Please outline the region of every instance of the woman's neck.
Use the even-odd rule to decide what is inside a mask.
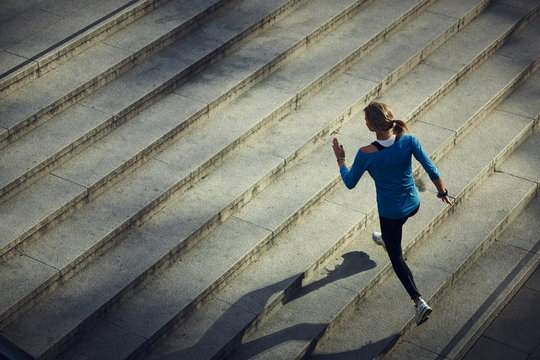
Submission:
[[[390,138],[393,135],[391,131],[389,130],[390,131],[380,132],[376,132],[377,141],[378,140],[386,140]]]

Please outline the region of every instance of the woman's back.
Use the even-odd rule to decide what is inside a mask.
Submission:
[[[369,154],[359,150],[350,171],[342,167],[342,176],[346,186],[353,189],[366,169],[375,181],[377,192],[377,203],[380,215],[390,218],[400,218],[417,207],[420,201],[418,190],[415,185],[411,165],[411,155],[414,155],[428,173],[431,179],[435,179],[439,177],[438,171],[422,148],[417,139],[410,135],[403,135],[392,145],[384,149]]]

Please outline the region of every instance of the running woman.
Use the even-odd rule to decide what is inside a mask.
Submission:
[[[370,144],[359,149],[357,153],[350,171],[345,162],[345,150],[335,137],[333,141],[333,149],[340,169],[341,177],[348,189],[354,188],[366,170],[375,181],[381,233],[375,231],[371,237],[375,243],[381,246],[387,251],[395,273],[414,302],[416,317],[416,324],[419,325],[426,321],[432,310],[420,294],[414,281],[413,276],[403,257],[401,244],[402,238],[402,228],[407,219],[417,213],[420,205],[420,196],[412,175],[411,156],[413,155],[421,164],[438,190],[438,197],[444,202],[452,206],[443,182],[437,169],[429,157],[423,150],[418,140],[413,136],[403,134],[408,129],[406,124],[400,120],[394,120],[394,114],[388,105],[377,102],[371,102],[364,110],[366,125],[369,130],[375,133],[377,140]]]

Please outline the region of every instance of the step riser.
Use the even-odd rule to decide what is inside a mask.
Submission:
[[[504,148],[471,182],[471,183],[455,196],[455,204],[454,208],[448,208],[436,216],[433,220],[417,237],[419,239],[423,238],[433,231],[433,228],[457,208],[460,203],[478,188],[484,181],[488,177],[494,172],[499,165],[511,155],[513,151],[519,147],[535,130],[534,130],[539,121],[540,117],[537,117],[537,119],[518,134],[513,141]],[[538,68],[539,60],[537,60],[526,69],[502,90],[487,104],[468,121],[466,128],[472,130],[477,125],[507,97],[516,88],[521,84]],[[441,147],[444,151],[437,149],[434,153],[439,154],[436,158],[442,158],[451,148],[444,143]],[[422,171],[421,166],[417,166],[413,171],[417,179]],[[368,220],[377,220],[376,209],[373,209]],[[458,135],[456,134],[447,140],[453,145],[457,144],[456,139]],[[329,251],[327,256],[323,256],[318,264],[322,264],[333,253]],[[339,184],[342,179],[338,175],[332,182],[333,185]],[[306,275],[317,269],[313,268],[306,271]],[[469,131],[465,132],[461,132],[459,135],[466,135]],[[430,156],[436,164],[435,156]],[[414,246],[415,241],[411,241],[410,246]],[[357,234],[350,234],[351,238]],[[409,250],[404,249],[404,253]],[[459,141],[463,138],[460,136]],[[406,117],[411,119],[411,116]],[[468,124],[475,124],[470,126]],[[377,281],[381,280],[376,278]]]
[[[538,183],[508,214],[461,265],[452,276],[437,291],[429,300],[432,302],[439,297],[443,295],[445,290],[451,288],[454,279],[467,270],[485,251],[492,243],[506,228],[530,203],[537,195],[539,187]],[[348,319],[363,300],[370,295],[370,291],[378,283],[393,275],[393,269],[389,262],[370,282],[328,325],[317,338],[313,339],[296,359],[302,359],[311,354],[317,347],[317,343],[322,339],[331,335],[332,331],[345,319]],[[463,200],[459,194],[455,199],[454,208],[446,208],[440,213],[413,239],[403,249],[404,257],[417,246],[420,246],[429,239],[429,235],[437,225],[452,213],[458,211],[460,204]],[[389,344],[382,353],[383,355],[389,351],[403,334],[416,326],[413,318],[396,336]],[[482,174],[479,174],[467,188],[474,188],[479,186],[489,175],[493,173],[493,168],[490,172],[485,169]],[[519,143],[524,142],[523,135],[517,137]],[[515,148],[514,144],[510,144],[507,148],[511,147]],[[530,131],[524,131],[528,136]]]
[[[221,212],[216,215],[141,275],[93,313],[63,339],[45,352],[41,357],[46,358],[52,358],[69,345],[69,341],[77,334],[90,325],[92,321],[100,316],[110,308],[131,290],[147,281],[154,274],[167,267],[194,246],[204,237],[232,216],[244,205],[260,192],[285,170],[284,163],[269,172],[268,179],[262,179],[264,186],[257,184],[248,190]],[[173,318],[159,331],[144,343],[142,347],[136,350],[129,358],[135,358],[145,351],[152,344],[170,332],[179,321],[188,314],[202,305],[206,299],[216,291],[227,285],[239,272],[264,254],[264,249],[271,247],[278,236],[292,226],[312,209],[314,205],[322,200],[325,194],[333,188],[333,183],[323,189],[299,209],[252,250],[243,257],[209,287],[205,290]],[[92,252],[90,261],[112,245],[107,243],[105,246]],[[84,267],[88,262],[86,258],[84,263],[77,265],[77,269]],[[75,270],[69,276],[74,275],[79,271]],[[60,281],[68,281],[67,276]]]
[[[5,75],[0,82],[0,98],[11,92],[20,88],[32,80],[38,78],[47,72],[55,68],[64,61],[85,50],[94,45],[116,31],[130,24],[146,14],[169,0],[148,0],[137,4],[131,5],[122,11],[105,20],[101,19],[89,26],[90,28],[83,32],[78,36],[62,44],[46,53],[29,63]]]
[[[202,63],[186,70],[177,77],[162,85],[163,91],[157,90],[142,99],[118,114],[112,117],[92,131],[61,150],[42,163],[0,190],[0,198],[5,201],[33,182],[32,177],[36,177],[64,162],[72,155],[76,154],[79,147],[83,148],[93,143],[159,100],[185,82],[189,76],[193,75],[203,70],[209,65],[225,56],[228,52],[218,50],[219,55],[211,54],[201,60]],[[233,88],[208,105],[207,114],[213,109],[225,105],[269,74],[291,55],[334,28],[356,12],[367,5],[370,1],[359,4],[354,4],[308,36]],[[368,51],[374,46],[378,45],[390,32],[395,30],[412,16],[418,13],[418,9],[425,7],[428,3],[419,5],[405,17],[398,20],[364,47],[352,54],[326,74],[302,91],[294,100],[296,105],[300,104],[302,99],[315,92],[331,81],[340,73],[347,70],[345,65]],[[162,141],[157,141],[139,154],[135,158],[147,156],[158,151],[160,146],[164,146],[167,142],[193,122],[199,118],[195,115],[187,121],[163,136]],[[49,118],[63,109],[51,104],[50,109],[42,112],[50,114]],[[281,15],[288,9],[283,10],[278,8],[279,14],[271,14],[267,20],[268,25],[275,20],[277,15]],[[111,78],[104,82],[100,83],[99,87],[104,85],[124,71],[116,72]],[[102,183],[111,183],[112,178],[103,178]],[[125,66],[131,67],[135,63],[130,59]],[[412,63],[407,66],[409,70],[416,64]],[[88,95],[92,91],[86,91],[81,97]],[[70,106],[79,99],[74,99],[66,108]],[[200,116],[204,115],[205,110],[201,110]],[[40,116],[35,115],[32,120]],[[283,115],[277,113],[273,116]],[[72,95],[68,95],[64,98],[68,98]]]
[[[395,83],[393,76],[400,78],[407,73],[441,46],[449,39],[477,17],[489,4],[491,0],[485,0],[478,4],[462,18],[458,20],[455,24],[442,34],[429,45],[417,53],[418,54],[398,68],[394,74],[388,77],[383,81],[379,91],[381,93]],[[425,104],[420,105],[414,113],[414,114],[404,119],[404,121],[413,119],[421,114],[421,112],[425,110],[422,105],[426,106],[426,107],[438,97],[444,95],[447,91],[446,87],[453,87],[454,85],[450,82],[440,89],[440,93],[434,94],[432,98],[426,100]],[[467,68],[473,68],[477,65],[474,63],[467,66]],[[462,76],[456,73],[456,83],[458,78]],[[426,5],[428,6],[431,5],[431,3]]]
[[[511,35],[518,32],[540,13],[540,6],[537,7],[515,24],[512,28],[508,29],[505,33],[490,45],[472,61],[468,65],[464,67],[450,80],[446,83],[436,92],[429,98],[419,105],[412,114],[404,119],[407,123],[412,123],[430,109],[433,104],[439,99],[443,97],[456,87],[461,80],[484,63],[488,59],[499,49],[502,47]],[[525,70],[522,76],[527,76],[538,68],[538,60],[530,68]],[[458,136],[466,134],[467,126],[459,130],[464,132],[464,134],[458,134]],[[518,86],[520,82],[512,82],[513,86]],[[462,26],[460,22],[458,30],[468,23],[464,23]],[[432,52],[421,58],[422,60]],[[486,104],[486,109],[490,108]],[[509,87],[508,91],[513,90]],[[474,20],[470,18],[469,22]]]
[[[435,226],[447,216],[456,211],[463,200],[483,183],[485,179],[495,172],[497,167],[508,158],[511,153],[525,141],[534,131],[539,122],[540,116],[537,116],[535,120],[527,126],[515,137],[513,141],[504,148],[473,180],[469,185],[456,196],[454,208],[450,209],[440,214],[417,236],[407,246],[404,250],[405,256],[414,247],[424,242]],[[536,184],[531,190],[507,216],[492,232],[467,260],[463,263],[450,279],[440,288],[430,301],[444,295],[445,290],[451,288],[454,280],[460,274],[470,268],[492,243],[507,227],[530,203],[538,195],[539,184]],[[392,266],[388,265],[356,299],[349,304],[329,325],[326,329],[326,336],[332,332],[334,327],[340,323],[341,319],[346,319],[354,312],[356,307],[369,293],[369,289],[373,287],[374,283],[392,274]],[[488,103],[492,109],[499,104],[511,93],[510,89],[515,89],[531,73],[531,69],[537,69],[538,59],[519,75],[514,82],[507,86],[495,97],[496,101],[492,100]],[[412,319],[387,347],[384,353],[394,346],[396,342],[403,333],[414,327],[415,323]],[[310,354],[319,338],[316,338],[298,358],[303,358],[305,354]],[[463,355],[467,349],[462,349]],[[473,117],[477,118],[477,112]]]
[[[481,186],[485,179],[489,177],[494,172],[496,167],[504,161],[512,152],[515,149],[520,145],[531,135],[534,130],[534,123],[531,123],[509,144],[487,165],[483,169],[468,186],[463,189],[455,198],[455,203],[457,204],[466,199],[480,186]]]
[[[210,232],[236,213],[241,207],[260,192],[285,170],[283,163],[274,169],[262,181],[266,186],[257,185],[249,189],[228,207],[216,215],[160,260],[98,309],[74,329],[61,341],[50,347],[41,357],[45,359],[52,358],[69,345],[69,341],[81,331],[91,324],[92,320],[99,317],[123,297],[129,291],[145,282],[153,274],[168,266],[179,257],[195,245]],[[151,344],[169,332],[174,325],[187,314],[201,306],[206,298],[224,286],[231,280],[243,269],[263,255],[265,247],[272,246],[274,240],[282,232],[287,230],[313,208],[315,204],[321,201],[326,193],[332,189],[335,184],[331,183],[301,207],[269,236],[241,259],[172,319],[154,336],[146,341],[144,345],[133,353],[129,358],[134,358],[144,351]],[[94,250],[91,255],[92,259],[103,252],[112,245],[107,243],[104,247]],[[76,270],[69,274],[65,274],[59,281],[66,281],[72,276],[76,274]],[[77,269],[84,267],[87,262],[85,258],[84,263],[78,264]],[[21,309],[19,313],[25,310]]]
[[[207,294],[204,293],[192,302],[186,310],[186,313],[191,310],[196,308],[198,304],[202,303],[203,299],[210,294],[216,289],[223,285],[221,283],[225,283],[227,278],[234,277],[237,272],[235,268],[231,268],[230,272],[224,275],[224,278],[219,280],[209,288]],[[165,203],[169,198],[171,196],[185,185],[186,184],[179,185],[177,190],[172,191],[172,193],[165,196],[160,200],[155,203],[149,204],[149,207],[145,207],[144,212],[140,214],[138,213],[139,218],[132,223],[125,226],[125,228],[123,224],[121,232],[122,232],[130,226],[134,224],[138,224],[144,220],[145,214],[153,213],[155,208],[159,207]],[[274,170],[276,174],[283,172],[287,162],[293,160],[298,157],[301,157],[302,151],[309,152],[309,149],[313,147],[321,141],[324,137],[328,135],[328,130],[324,134],[320,134],[311,142],[309,142],[309,146],[307,145],[301,148],[301,152],[291,155],[291,157],[287,158],[287,161]],[[212,223],[216,222],[214,225],[210,225],[210,228],[201,230],[201,234],[194,236],[199,239],[211,230],[223,222],[227,218],[233,214],[235,210],[230,210],[232,213],[224,216],[220,214],[216,215],[218,218],[212,219]],[[255,194],[262,190],[258,188],[257,183],[254,188],[247,191],[248,193],[241,196],[242,199],[237,199],[237,204],[231,206],[236,207],[241,207],[240,203],[248,202]],[[308,209],[314,204],[316,204],[323,196],[326,191],[330,191],[336,182],[334,180],[329,187],[324,189],[321,193],[314,197],[314,200],[304,207],[303,206],[301,211],[309,211]],[[162,266],[170,261],[175,258],[176,253],[172,253],[168,259],[163,261],[163,264],[159,264],[156,268],[149,269],[147,273],[151,273],[162,267]],[[57,348],[52,348],[43,355],[47,356],[53,356],[61,347],[60,343]],[[120,298],[120,294],[117,299],[113,299],[97,316],[103,311],[110,307],[114,303]],[[146,275],[140,279],[141,280],[134,284],[130,284],[128,289],[132,288],[136,286],[141,282],[145,281]],[[360,230],[356,229],[350,233],[350,234],[343,238],[342,242],[346,242],[349,237],[354,235],[355,231],[356,232]],[[239,268],[243,268],[250,262],[246,261],[236,265]],[[177,321],[176,317],[175,319],[171,320],[171,325],[167,325],[166,328],[174,326],[173,324]],[[182,253],[189,248],[187,245],[186,247],[178,250],[178,253]],[[257,253],[267,245],[261,245],[262,246],[253,253]],[[325,260],[317,261],[317,265],[313,265],[318,267]],[[296,215],[291,219],[291,223],[296,221],[297,217]],[[332,254],[334,247],[333,248],[327,252],[328,256]],[[118,236],[121,233],[116,233],[118,234],[112,235],[112,237]],[[360,224],[359,227],[363,228],[365,224]],[[179,314],[178,317],[183,317],[183,314]],[[128,166],[130,169],[136,166]],[[279,231],[286,229],[288,227],[285,227]],[[339,248],[339,245],[336,245],[335,248]],[[80,263],[87,263],[85,260]],[[100,189],[104,189],[106,187],[100,187]],[[294,286],[298,286],[297,281]],[[145,347],[149,346],[146,343],[144,346]],[[101,190],[95,190],[100,193]],[[109,246],[105,245],[103,249]],[[71,332],[68,337],[72,336]],[[272,239],[268,239],[269,243]],[[309,275],[309,271],[305,273]],[[161,338],[161,334],[157,336]],[[495,167],[495,162],[492,166]],[[98,253],[103,251],[99,250]],[[191,243],[195,245],[195,242]],[[130,172],[130,170],[125,171]],[[75,331],[79,329],[74,329]],[[422,59],[422,56],[419,57]],[[224,99],[224,103],[226,102]],[[514,145],[514,147],[518,145]],[[316,267],[312,268],[315,269]],[[298,280],[301,281],[302,279]]]
[[[283,293],[282,296],[277,298],[262,314],[249,325],[234,339],[231,342],[223,351],[215,357],[220,358],[227,355],[230,350],[234,349],[235,345],[241,343],[242,338],[256,331],[257,325],[263,322],[262,319],[278,309],[273,307],[282,303],[285,296]],[[447,213],[441,213],[430,227],[424,230],[422,237],[426,234],[434,227],[437,222],[441,221],[444,217],[448,215]],[[314,266],[304,273],[308,274],[318,267],[326,258],[326,256],[330,256],[333,253],[332,249],[327,252],[328,255],[323,256]],[[291,288],[288,289],[287,292],[295,290],[289,290],[296,288],[301,283],[303,276],[295,281]],[[342,239],[336,246],[336,249],[342,243],[352,236],[354,236],[354,231]],[[332,183],[332,185],[339,183],[339,176]],[[503,91],[502,94],[508,94],[508,91]],[[359,229],[363,228],[363,225],[359,224]],[[530,71],[526,71],[524,74],[528,75]],[[185,313],[183,311],[182,316],[183,317]],[[135,355],[139,355],[138,351]],[[379,281],[380,279],[375,280]],[[514,85],[514,87],[518,85]]]
[[[234,50],[234,45],[225,45],[215,51],[164,84],[153,92],[112,117],[90,132],[64,148],[40,164],[0,190],[0,200],[5,201],[32,183],[36,178],[66,161],[73,155],[103,137],[164,97],[181,85],[190,77],[202,71]],[[202,117],[226,105],[270,74],[289,58],[294,53],[306,47],[308,43],[316,40],[339,25],[349,16],[367,3],[367,1],[359,5],[355,4],[327,22],[323,27],[325,31],[319,30],[315,31],[281,54],[225,93],[213,101],[206,107],[169,132],[128,161],[124,169],[135,163],[137,159],[150,156],[164,147],[180,133]],[[301,1],[297,1],[294,5],[284,9],[280,8],[270,15],[253,29],[250,35],[239,35],[238,41],[247,39],[256,34],[255,30],[262,29],[271,24],[294,9]],[[281,116],[289,109],[291,104],[298,105],[300,98],[313,92],[315,87],[310,86],[288,104],[277,110],[272,116]],[[115,175],[103,178],[101,182],[94,187],[97,188],[106,183],[110,184]],[[124,71],[120,71],[94,89],[95,90],[112,80]],[[130,69],[135,63],[130,60],[127,65]],[[116,173],[121,174],[123,169],[116,169]],[[55,114],[64,109],[54,109]],[[84,97],[93,91],[93,90],[80,96]],[[79,100],[74,98],[73,103]]]
[[[447,208],[442,212],[414,239],[410,242],[404,250],[405,255],[414,247],[417,242],[422,242],[438,223],[439,223],[452,212],[457,211],[461,202],[470,194],[483,183],[486,178],[495,171],[495,167],[506,159],[511,153],[515,149],[524,142],[533,131],[534,123],[531,123],[484,168],[471,182],[471,183],[456,196],[454,208]],[[511,92],[507,89],[514,89],[526,78],[537,65],[538,61],[536,61],[525,70],[510,84],[505,87],[495,98],[497,101],[491,100],[487,106],[492,109],[504,99]],[[375,286],[380,281],[385,279],[393,273],[390,264],[377,275],[357,298],[349,305],[352,309],[363,298],[369,294],[369,290]],[[535,196],[532,192],[521,204],[521,210],[513,211],[514,216],[509,216],[504,222],[499,225],[490,238],[496,236],[502,232],[508,223],[512,221],[530,201]],[[311,352],[322,335],[316,337],[303,351],[298,358],[302,358]],[[262,317],[269,315],[264,312],[255,324],[264,323]],[[479,122],[477,113],[472,117],[471,121]],[[256,325],[254,328],[246,332],[246,336],[256,331]],[[323,263],[326,258],[321,258],[317,263]],[[330,328],[335,324],[340,323],[332,321]],[[337,322],[343,315],[340,314],[336,319]],[[240,339],[236,339],[237,344],[241,343]],[[345,309],[344,313],[351,311]],[[487,114],[484,110],[480,113]]]
[[[98,196],[124,178],[150,158],[176,139],[185,130],[199,120],[208,116],[210,109],[217,106],[234,92],[237,96],[240,89],[245,87],[244,92],[248,89],[246,85],[258,80],[274,67],[278,66],[289,55],[305,44],[301,42],[291,50],[282,55],[248,78],[231,91],[196,113],[137,154],[126,161],[120,166],[88,188],[88,199],[91,200]],[[151,98],[145,103],[145,98],[141,99],[140,106],[135,105],[131,108],[124,110],[120,115],[116,115],[110,118],[100,126],[60,151],[45,162],[31,171],[2,189],[3,193],[0,196],[4,202],[24,189],[24,185],[29,185],[38,178],[69,159],[70,155],[74,155],[101,138],[133,117],[175,89],[178,84],[172,83],[166,92],[159,93],[155,96],[147,96]],[[53,214],[14,240],[11,244],[19,244],[40,229],[49,221],[56,220],[60,214],[64,218],[76,210],[77,206],[81,204],[81,199],[74,199]],[[246,138],[259,128],[254,128],[208,161],[192,174],[198,176],[210,166],[215,163]],[[295,98],[288,102],[274,113],[267,117],[265,121],[274,120],[297,103]],[[10,249],[8,245],[2,251],[0,257]],[[183,183],[176,187],[177,190],[191,179],[186,179]],[[201,67],[199,71],[205,68]]]
[[[530,65],[519,74],[502,89],[488,102],[472,116],[470,120],[457,130],[452,137],[448,138],[430,157],[435,164],[440,159],[462,140],[480,123],[502,102],[518,87],[540,67],[540,57]],[[408,125],[414,124],[415,120],[425,111],[423,110],[417,113],[415,108],[415,112],[411,116],[407,116],[408,121],[407,122]],[[419,167],[413,170],[414,177],[419,177],[423,170]],[[501,161],[499,159],[497,163],[498,165]],[[458,85],[455,81],[454,85]]]
[[[40,236],[47,231],[53,228],[70,215],[89,202],[88,193],[87,190],[82,192],[67,203],[61,208],[53,212],[26,231],[11,241],[0,249],[0,263],[5,262],[15,256],[19,256],[18,252],[23,250],[26,246],[39,240]]]
[[[330,255],[345,242],[363,228],[364,225],[360,223],[357,228],[352,230],[338,242],[335,246],[328,250],[314,266],[306,271],[306,275],[312,272],[322,264],[326,258]],[[323,130],[306,143],[306,145],[311,143],[314,146],[319,144],[320,140],[326,140],[327,135],[336,127],[333,123]],[[233,340],[230,346],[226,348],[223,352],[228,354],[228,349],[234,348],[234,343],[239,343],[242,337],[248,335],[256,330],[256,324],[260,323],[260,319],[255,319],[251,327],[249,324],[246,328],[246,333],[242,333],[239,337]],[[301,158],[300,151],[310,152],[311,147],[304,146],[304,147],[287,158],[287,162],[300,157]],[[335,121],[343,122],[349,118],[353,110],[349,109]],[[377,88],[363,98],[362,103],[369,102],[368,98],[373,98],[379,93]],[[441,43],[436,46],[430,45],[420,52],[422,54],[430,53],[443,43]],[[418,56],[408,63],[409,70],[421,61],[422,57]],[[447,39],[449,34],[457,30],[460,27],[456,24],[444,34],[441,38]],[[261,319],[278,309],[270,305],[265,313],[261,315]],[[392,74],[387,81],[388,84],[398,81],[400,78]],[[336,177],[329,185],[329,189],[340,183],[340,178]],[[300,277],[291,288],[292,289],[296,288],[302,279]],[[283,224],[279,231],[285,230],[291,224]],[[485,4],[477,7],[475,13],[479,13],[483,8]],[[278,300],[274,301],[275,307],[284,299],[280,297]],[[400,67],[399,71],[401,76],[407,74]],[[177,317],[179,319],[185,316],[186,312],[182,310],[182,314]],[[138,356],[143,350],[134,353],[134,357]],[[304,212],[298,212],[292,217],[296,217]],[[374,209],[370,216],[372,217],[376,215]],[[162,337],[161,332],[158,337]],[[320,195],[318,195],[313,198],[315,199]],[[173,323],[176,321],[172,321],[169,323]],[[223,355],[218,355],[219,357]]]
[[[28,295],[0,316],[0,322],[4,326],[15,321],[19,315],[39,301],[40,297],[54,291],[55,287],[67,281],[81,270],[91,261],[111,248],[122,235],[131,228],[139,225],[148,217],[160,210],[164,203],[192,182],[200,180],[206,174],[199,174],[198,177],[190,176],[171,188],[112,231],[84,253],[75,259],[58,273]],[[284,163],[269,171],[262,179],[247,190],[195,231],[187,238],[146,272],[146,276],[165,266],[193,246],[203,237],[222,223],[231,216],[246,203],[259,193],[285,170]],[[119,299],[123,293],[144,281],[145,276],[141,276],[121,291],[102,309],[95,314],[97,316],[102,313]]]
[[[351,229],[333,246],[324,254],[307,270],[299,277],[255,318],[212,359],[220,359],[227,358],[231,352],[242,343],[242,339],[249,336],[257,331],[260,325],[264,324],[266,318],[270,316],[286,303],[287,294],[294,294],[301,286],[303,279],[310,279],[309,275],[315,273],[317,269],[324,265],[326,261],[351,239],[357,238],[358,234],[366,227],[368,222],[378,220],[376,209],[374,207],[367,217],[362,219],[358,224]],[[524,130],[487,166],[471,182],[455,199],[454,208],[447,207],[436,216],[403,250],[405,257],[411,249],[424,241],[437,225],[453,212],[457,211],[464,197],[483,183],[488,176],[493,173],[496,163],[500,163],[532,133],[533,123]],[[362,291],[319,335],[312,340],[296,358],[300,359],[308,355],[315,349],[317,342],[345,316],[352,311],[363,298],[368,297],[372,288],[394,274],[390,263],[376,275]],[[511,222],[534,197],[535,193],[531,193],[521,205],[521,210],[512,212],[513,216],[509,216],[494,232],[489,238],[493,238],[501,233],[507,224]],[[337,177],[334,182],[339,183],[341,178]]]
[[[387,38],[416,17],[421,14],[424,9],[432,4],[435,0],[427,0],[419,3],[401,16],[390,25],[376,35],[363,45],[335,65],[327,72],[314,81],[297,95],[299,105],[306,96],[311,95],[323,88],[335,79],[339,75],[346,72],[352,65],[371,50],[380,44]],[[395,73],[387,79],[387,84],[392,84],[403,76],[422,60],[413,58],[404,65],[404,69],[400,72]],[[439,42],[438,41],[420,52],[431,52],[441,45],[445,41]],[[351,16],[373,2],[375,0],[369,0],[347,15]],[[449,28],[448,35],[450,36],[458,30],[453,31]],[[308,43],[313,40],[311,34],[308,38]],[[396,77],[395,81],[392,76]],[[343,17],[344,21],[347,18]]]

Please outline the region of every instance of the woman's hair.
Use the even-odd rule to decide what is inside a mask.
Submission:
[[[393,112],[387,104],[376,102],[372,102],[364,108],[364,112],[367,120],[373,127],[379,130],[385,131],[392,130],[392,133],[398,138],[402,136],[404,132],[408,130],[407,125],[403,121],[399,120],[394,120],[394,116]]]

